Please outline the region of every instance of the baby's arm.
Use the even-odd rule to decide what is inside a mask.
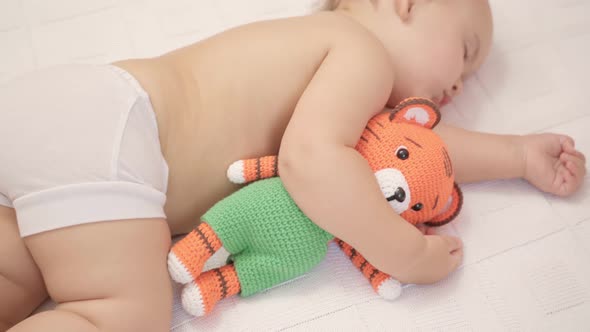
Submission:
[[[540,190],[560,196],[568,196],[576,192],[582,184],[586,171],[586,160],[584,155],[579,151],[575,149],[575,143],[572,138],[564,135],[549,133],[525,135],[500,135],[470,131],[455,127],[441,124],[434,129],[448,145],[455,170],[457,182],[469,182],[498,179],[524,178]]]
[[[471,131],[445,124],[439,124],[434,130],[443,140],[447,144],[455,172],[456,181],[460,183],[473,182],[496,179],[503,179],[516,178],[522,176],[524,169],[524,160],[522,152],[522,148],[518,141],[521,137],[514,135],[501,135],[484,133]]]
[[[326,52],[325,58],[298,103],[284,135],[279,154],[279,168],[286,188],[303,212],[320,227],[355,247],[376,267],[403,282],[423,283],[436,281],[444,277],[458,266],[462,254],[460,241],[455,238],[431,235],[425,237],[414,227],[398,216],[386,201],[368,164],[354,148],[368,120],[382,109],[390,95],[393,83],[392,67],[381,44],[369,36],[368,32],[360,31],[355,27],[341,33],[342,39],[337,41]]]

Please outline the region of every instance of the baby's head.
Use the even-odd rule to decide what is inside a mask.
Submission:
[[[417,96],[429,98],[441,104],[445,104],[454,96],[461,92],[463,80],[480,67],[489,52],[492,38],[492,20],[490,8],[487,0],[332,0],[333,9],[349,15],[365,26],[381,40],[392,57],[395,74],[395,84],[392,99],[387,103],[391,106],[408,97]]]

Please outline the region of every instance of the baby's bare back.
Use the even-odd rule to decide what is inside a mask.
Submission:
[[[234,160],[278,153],[281,138],[299,99],[326,55],[335,36],[359,27],[346,17],[329,12],[309,16],[260,22],[232,29],[197,43],[153,59],[121,61],[115,64],[131,72],[149,93],[157,115],[163,152],[170,168],[166,210],[173,233],[178,234],[190,230],[201,215],[216,202],[237,189],[226,179],[225,170]]]

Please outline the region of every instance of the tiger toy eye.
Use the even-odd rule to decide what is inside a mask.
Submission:
[[[408,150],[404,148],[401,148],[397,150],[396,155],[399,159],[404,160],[408,159],[409,157],[409,152]]]
[[[423,206],[423,204],[422,203],[418,203],[413,206],[412,205],[412,209],[415,211],[419,211],[422,210]]]

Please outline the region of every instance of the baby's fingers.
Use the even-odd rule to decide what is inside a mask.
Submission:
[[[570,168],[571,167],[575,168],[575,166],[571,166],[571,162],[567,161],[561,164],[558,168],[554,184],[555,191],[553,193],[559,196],[565,197],[570,195],[574,193],[578,189],[581,184],[581,177],[577,177],[570,171],[566,165],[570,164]]]
[[[569,172],[576,178],[579,179],[583,178],[586,174],[587,170],[586,171],[585,160],[582,154],[582,159],[578,156],[573,154],[564,153],[560,155],[560,159]]]
[[[447,244],[449,253],[455,252],[463,247],[463,244],[460,238],[452,236],[443,235],[439,235],[444,239]]]
[[[572,138],[566,137],[568,138],[563,141],[562,147],[564,152],[568,154],[572,155],[579,159],[584,163],[586,162],[586,158],[584,154],[579,151],[575,149],[575,144]]]
[[[565,135],[560,135],[559,139],[562,146],[562,149],[565,150],[569,149],[571,150],[575,148],[575,142],[572,137]]]
[[[558,170],[558,177],[557,181],[560,181],[559,190],[559,195],[566,196],[572,193],[575,189],[574,185],[575,181],[575,177],[573,175],[565,166],[566,165],[561,165]]]

